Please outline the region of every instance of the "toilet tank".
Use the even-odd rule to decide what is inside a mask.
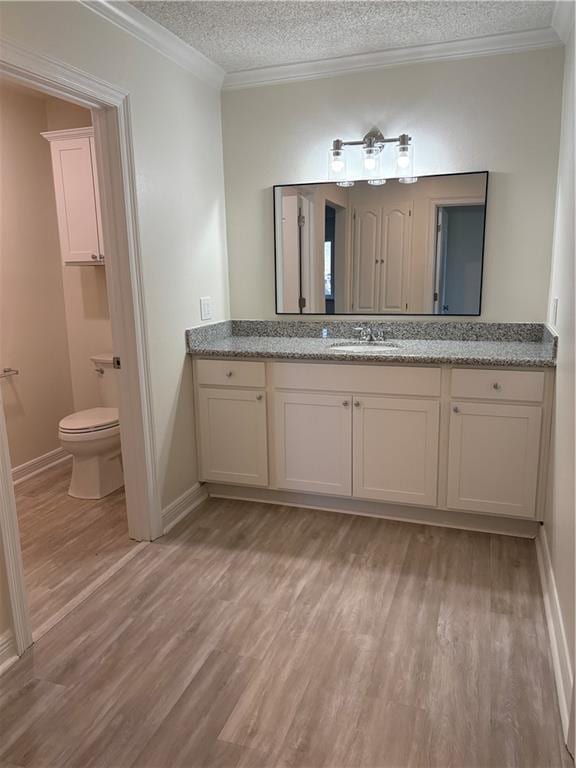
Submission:
[[[99,396],[99,405],[103,407],[118,407],[118,392],[117,371],[113,366],[113,358],[112,354],[100,354],[90,358],[96,372]]]

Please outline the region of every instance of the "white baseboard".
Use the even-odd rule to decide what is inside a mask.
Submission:
[[[563,730],[565,741],[568,737],[569,723],[574,671],[572,666],[553,568],[546,535],[545,529],[543,526],[536,541],[537,555],[552,657],[553,666]]]
[[[171,529],[195,508],[208,498],[208,494],[205,485],[196,482],[196,484],[167,506],[162,512],[162,518],[163,534],[167,533]]]
[[[536,538],[540,525],[536,521],[517,518],[507,518],[494,515],[480,514],[398,504],[371,501],[349,497],[339,497],[308,493],[254,487],[207,483],[208,496],[321,510],[420,524],[529,538]]]
[[[0,635],[0,674],[7,670],[18,658],[14,642],[13,633],[9,630]]]
[[[18,484],[47,469],[64,461],[71,460],[72,456],[60,447],[30,461],[13,468],[12,471],[12,477],[14,484]]]

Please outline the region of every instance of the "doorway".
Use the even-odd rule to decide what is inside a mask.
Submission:
[[[52,96],[90,110],[94,131],[94,143],[99,184],[98,196],[101,206],[102,238],[107,255],[106,271],[110,278],[107,289],[115,355],[119,363],[118,399],[126,505],[127,529],[130,539],[142,542],[153,539],[162,534],[161,510],[156,478],[156,457],[152,427],[151,399],[139,245],[135,205],[132,144],[127,93],[75,69],[7,43],[1,47],[0,80],[5,83],[35,90],[44,97]],[[15,651],[20,656],[32,642],[32,628],[23,565],[8,437],[4,415],[2,384],[0,392],[0,535],[7,581]],[[74,599],[85,599],[87,592],[81,588]],[[1,363],[17,369],[16,363]],[[36,330],[40,343],[42,329]]]
[[[467,315],[479,314],[480,307],[485,209],[484,205],[440,205],[436,207],[436,259],[434,301],[434,314]]]

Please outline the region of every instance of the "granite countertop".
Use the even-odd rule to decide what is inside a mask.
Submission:
[[[376,330],[382,326],[386,341],[398,345],[385,351],[380,350],[336,351],[334,345],[356,343],[359,335],[346,327],[346,323],[324,323],[269,321],[228,321],[187,331],[187,352],[197,357],[222,358],[310,360],[415,364],[453,364],[473,366],[555,367],[556,339],[546,327],[533,324],[440,323],[422,322],[420,330],[417,323],[371,323]],[[425,338],[410,338],[420,331]],[[450,338],[453,336],[469,336],[473,338]],[[475,325],[475,329],[461,328],[468,325]],[[429,338],[435,335],[445,338]]]

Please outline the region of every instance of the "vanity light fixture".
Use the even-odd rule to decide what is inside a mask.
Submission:
[[[383,151],[386,144],[392,143],[397,145],[396,166],[399,181],[403,183],[413,183],[418,180],[413,175],[412,137],[404,133],[397,137],[385,138],[381,131],[377,129],[372,129],[359,141],[344,141],[340,139],[335,139],[329,152],[329,177],[339,186],[351,186],[355,183],[349,179],[346,147],[361,147],[363,176],[367,177],[368,184],[381,185],[386,183],[382,169]]]

